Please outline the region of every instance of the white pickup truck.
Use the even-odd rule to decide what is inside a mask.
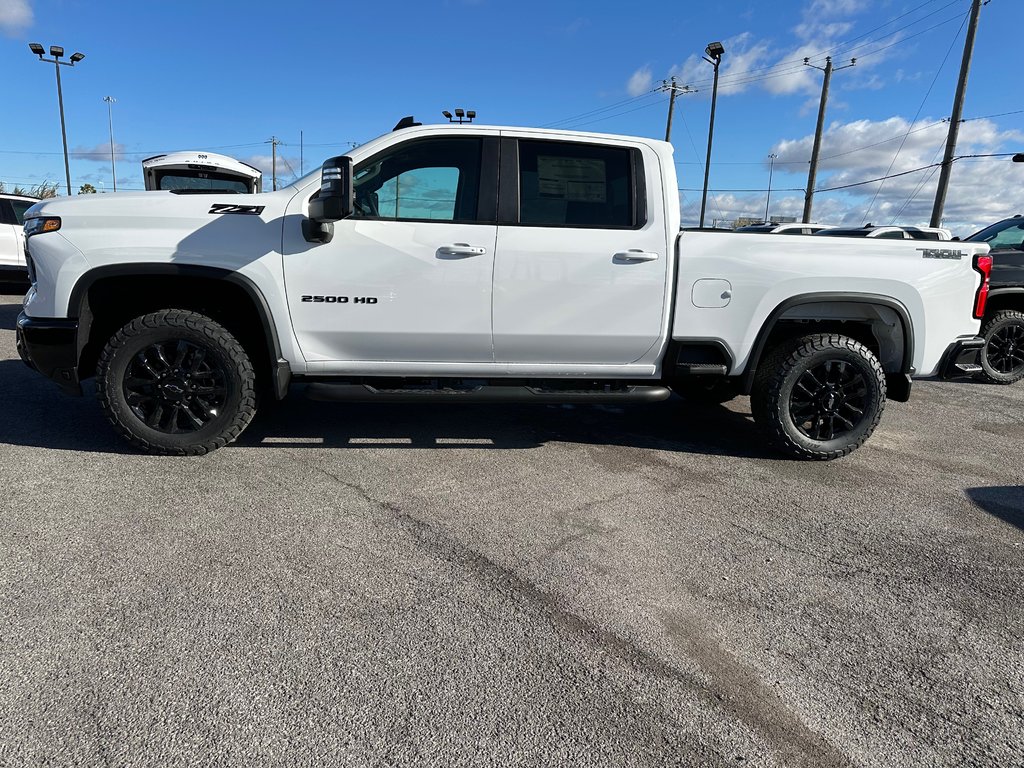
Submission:
[[[976,373],[990,259],[985,244],[959,243],[939,249],[927,243],[682,231],[671,144],[643,138],[525,128],[419,124],[406,117],[392,132],[326,162],[321,171],[276,192],[250,195],[130,193],[44,201],[30,209],[26,223],[31,283],[17,327],[19,348],[26,362],[71,392],[81,392],[80,381],[95,374],[97,394],[113,426],[137,447],[162,454],[202,454],[233,441],[253,419],[259,397],[285,397],[291,383],[306,382],[308,396],[323,400],[594,402],[657,401],[676,391],[698,403],[751,394],[753,414],[772,444],[798,458],[831,459],[848,454],[870,437],[887,399],[907,400],[911,375],[967,376]]]

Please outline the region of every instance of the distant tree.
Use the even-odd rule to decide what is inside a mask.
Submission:
[[[19,185],[14,186],[10,194],[37,198],[42,199],[57,197],[57,183],[44,181],[36,185],[28,187],[23,187]],[[0,181],[0,193],[6,193],[6,189],[4,183]]]
[[[84,183],[80,188],[78,193],[79,195],[86,194],[93,194],[98,193],[96,189],[93,185],[89,183]]]

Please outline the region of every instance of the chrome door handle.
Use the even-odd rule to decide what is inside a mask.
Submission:
[[[472,246],[466,243],[454,243],[456,244],[444,245],[437,249],[437,254],[441,256],[450,256],[465,257],[482,255],[487,252],[487,248],[476,246]]]
[[[627,261],[631,262],[644,261],[653,261],[659,258],[658,253],[643,251],[639,249],[628,249],[630,250],[614,253],[614,259],[618,261]]]

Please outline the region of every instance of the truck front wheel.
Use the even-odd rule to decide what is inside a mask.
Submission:
[[[136,318],[115,333],[101,353],[97,374],[97,394],[106,415],[115,429],[134,445],[150,453],[168,455],[200,455],[233,442],[255,415],[255,375],[244,348],[227,329],[204,315],[184,310],[166,309]]]
[[[995,313],[983,326],[981,333],[986,342],[981,358],[982,373],[977,377],[990,383],[1001,384],[1011,384],[1024,379],[1024,313],[1012,310],[1004,310]]]
[[[864,443],[878,424],[885,405],[886,383],[882,366],[871,350],[854,339],[839,334],[814,334],[784,343],[770,352],[759,364],[751,396],[752,411],[756,422],[766,433],[771,443],[784,452],[801,459],[831,460],[847,455]]]

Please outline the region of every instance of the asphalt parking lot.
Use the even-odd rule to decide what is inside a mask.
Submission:
[[[0,680],[0,765],[658,766],[663,765],[907,766],[1022,765],[1024,735],[1024,387],[918,382],[911,403],[889,403],[876,435],[852,457],[823,465],[784,460],[762,450],[745,398],[700,411],[677,399],[659,405],[622,407],[347,405],[308,402],[300,392],[260,416],[236,445],[197,459],[150,458],[133,452],[110,431],[94,398],[68,398],[16,359],[13,328],[21,297],[0,297]]]

